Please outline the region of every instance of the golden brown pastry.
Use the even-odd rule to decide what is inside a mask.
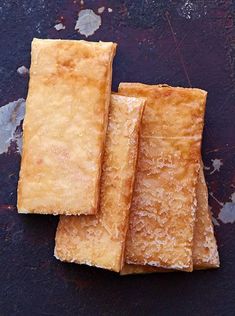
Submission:
[[[214,234],[214,229],[208,204],[208,192],[205,180],[203,169],[203,164],[201,164],[196,190],[197,202],[196,219],[194,231],[193,254],[193,265],[195,270],[202,269],[214,268],[218,268],[220,264],[219,257],[216,240]]]
[[[130,216],[130,224],[127,236],[126,247],[126,263],[131,264],[149,265],[163,268],[189,271],[193,270],[192,250],[196,203],[196,186],[200,164],[200,150],[207,92],[197,89],[174,88],[167,86],[152,86],[134,83],[122,83],[119,87],[119,92],[128,96],[145,97],[147,101],[143,116],[137,172]]]
[[[218,268],[220,264],[219,259],[218,251],[216,241],[214,234],[214,230],[210,212],[208,205],[208,193],[205,181],[203,170],[203,165],[201,164],[196,190],[197,203],[196,216],[196,220],[194,229],[193,250],[193,270],[213,268]],[[121,275],[134,274],[146,273],[161,272],[171,272],[174,270],[169,270],[158,268],[151,266],[124,264]]]
[[[117,95],[113,95],[111,101],[108,127],[101,181],[101,196],[99,213],[95,216],[71,216],[73,217],[62,216],[59,223],[56,235],[56,239],[55,256],[62,261],[73,262],[91,265],[108,269],[119,272],[122,267],[124,259],[124,251],[126,234],[128,226],[128,220],[133,188],[138,148],[138,136],[143,109],[145,100],[138,98],[131,98]]]
[[[107,125],[108,110],[110,101],[112,70],[112,63],[116,48],[116,44],[110,43],[63,40],[42,40],[34,39],[32,43],[32,61],[31,65],[29,89],[26,106],[26,114],[24,124],[23,152],[18,190],[18,213],[60,214],[73,215],[82,214],[96,214],[100,188],[101,161]]]

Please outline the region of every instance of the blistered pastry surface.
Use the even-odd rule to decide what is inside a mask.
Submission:
[[[24,124],[23,152],[18,191],[18,211],[22,213],[62,214],[70,215],[75,214],[92,214],[96,213],[100,187],[99,183],[101,171],[101,159],[107,124],[108,109],[110,97],[112,70],[112,62],[115,51],[115,43],[91,43],[83,41],[49,40],[39,40],[35,39],[32,44],[32,60],[31,64],[29,90],[26,105],[26,113]]]
[[[126,262],[132,264],[150,265],[160,267],[191,271],[193,266],[192,255],[193,232],[195,220],[196,199],[195,192],[200,164],[200,152],[206,96],[206,92],[198,89],[188,89],[145,85],[139,84],[120,84],[119,92],[126,95],[145,97],[147,101],[143,116],[137,172],[130,217],[130,224],[127,237],[126,248]]]
[[[142,113],[144,104],[144,100],[113,95],[111,99],[108,130],[106,140],[102,174],[101,181],[101,191],[100,208],[97,216],[61,217],[56,236],[56,241],[55,256],[64,261],[83,263],[116,271],[120,271],[124,258],[124,251],[125,239],[128,226],[128,220],[133,188],[138,148],[138,137]]]
[[[201,164],[196,189],[196,196],[197,200],[196,217],[194,230],[193,249],[193,270],[202,269],[215,268],[219,267],[219,256],[216,241],[214,234],[214,230],[209,208],[208,207],[208,193],[205,181],[203,170],[203,164]],[[136,274],[146,273],[161,272],[169,272],[169,270],[153,267],[154,266],[143,265],[125,264],[121,271],[121,275]]]

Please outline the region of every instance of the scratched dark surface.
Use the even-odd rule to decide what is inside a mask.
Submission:
[[[33,37],[46,38],[86,39],[74,30],[78,12],[83,8],[92,8],[96,14],[99,7],[105,6],[101,27],[89,40],[115,41],[119,44],[114,66],[113,90],[116,90],[120,81],[138,81],[148,83],[167,83],[173,85],[200,87],[209,91],[206,115],[203,148],[203,158],[206,166],[211,168],[205,171],[209,189],[220,203],[226,203],[235,189],[235,19],[235,2],[218,0],[210,1],[158,1],[102,0],[86,1],[82,8],[80,1],[60,0],[20,0],[8,1],[0,0],[0,106],[26,96],[28,79],[19,75],[16,70],[20,65],[30,66],[30,44]],[[220,224],[216,229],[222,268],[216,271],[205,271],[189,274],[178,273],[141,276],[120,277],[113,273],[92,268],[62,263],[53,258],[54,236],[57,223],[57,217],[16,215],[16,194],[20,157],[16,152],[13,144],[7,153],[0,155],[0,315],[164,315],[235,315],[235,224]],[[220,170],[211,174],[212,159],[221,159],[223,164]],[[210,204],[216,218],[222,206],[210,196]],[[67,28],[59,32],[53,26],[61,20]],[[194,7],[188,11],[188,3],[193,3]],[[108,7],[114,9],[110,14],[107,10]]]

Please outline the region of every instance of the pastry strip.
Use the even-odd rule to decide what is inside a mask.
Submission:
[[[62,216],[59,223],[56,235],[56,239],[55,256],[62,261],[73,262],[91,265],[119,272],[122,267],[124,259],[124,251],[126,234],[129,220],[129,211],[131,202],[135,172],[138,147],[138,137],[142,114],[144,104],[145,100],[138,98],[131,98],[117,95],[113,95],[111,101],[108,127],[101,181],[101,191],[100,210],[96,216],[71,216],[73,217]]]
[[[208,203],[208,191],[205,180],[203,169],[203,165],[201,162],[201,166],[199,174],[198,181],[196,189],[197,202],[196,219],[194,231],[193,254],[193,265],[195,270],[213,268],[218,268],[220,264],[218,250],[216,241],[214,233],[214,229]]]
[[[115,52],[116,45],[112,43],[95,43],[83,41],[57,40],[42,40],[34,39],[32,43],[32,60],[31,64],[29,90],[26,105],[26,114],[24,122],[23,152],[18,190],[18,213],[60,214],[72,215],[83,214],[95,214],[97,209],[100,187],[101,161],[106,133],[108,112],[111,92],[112,62]]]

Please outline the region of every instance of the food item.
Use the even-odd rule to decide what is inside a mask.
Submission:
[[[104,268],[119,272],[122,267],[124,259],[124,252],[126,233],[128,226],[129,209],[130,209],[138,148],[138,137],[143,108],[145,100],[138,98],[131,98],[117,95],[113,95],[111,101],[108,127],[101,181],[101,189],[100,210],[96,216],[71,216],[73,217],[62,216],[59,223],[56,236],[55,256],[62,261],[74,262],[82,264],[86,264]]]
[[[115,52],[116,45],[112,43],[96,43],[81,41],[55,40],[42,40],[34,39],[32,46],[32,61],[30,73],[30,80],[24,125],[23,153],[18,190],[18,213],[64,214],[68,215],[87,214],[96,214],[100,188],[101,161],[107,125],[108,111],[110,101],[112,70],[112,62]]]
[[[197,204],[196,219],[194,231],[193,254],[193,261],[194,269],[198,270],[199,269],[216,268],[220,266],[218,252],[216,240],[214,234],[214,230],[213,226],[210,212],[208,204],[208,192],[203,171],[203,164],[201,164],[196,191],[197,200]]]
[[[207,92],[197,89],[174,88],[167,86],[154,86],[132,83],[122,83],[119,87],[119,92],[127,96],[146,97],[146,105],[143,117],[138,164],[130,216],[130,224],[127,236],[126,247],[126,263],[131,264],[147,265],[170,269],[192,271],[193,267],[192,252],[196,202],[196,186],[200,164],[200,150]]]
[[[219,258],[217,246],[212,222],[210,212],[208,205],[208,193],[205,181],[203,170],[203,165],[201,164],[196,190],[197,203],[196,216],[196,220],[194,229],[193,250],[193,266],[194,270],[201,269],[215,268],[219,267]],[[169,272],[169,270],[157,268],[152,266],[134,265],[125,264],[121,272],[121,275],[134,274],[146,273],[161,272]]]

